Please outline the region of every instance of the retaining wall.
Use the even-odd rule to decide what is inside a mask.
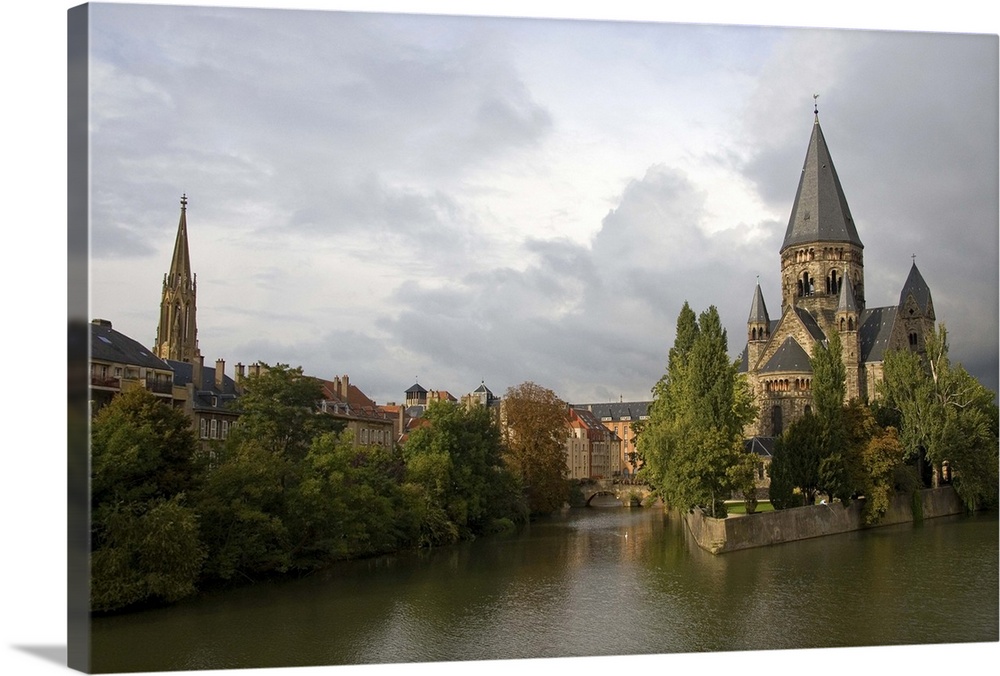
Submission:
[[[914,521],[913,498],[908,495],[897,495],[892,500],[889,510],[877,526],[864,526],[861,519],[862,500],[855,500],[846,508],[842,503],[820,504],[743,516],[735,516],[724,519],[713,519],[697,509],[684,515],[690,531],[699,546],[714,554],[794,541],[853,531]],[[932,518],[965,513],[966,509],[951,486],[921,490],[916,493],[922,507],[922,518]]]

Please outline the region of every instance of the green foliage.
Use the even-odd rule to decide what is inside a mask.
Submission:
[[[742,455],[742,429],[755,413],[751,395],[744,379],[738,374],[737,364],[729,359],[726,333],[714,306],[703,312],[697,320],[686,302],[678,317],[675,343],[669,354],[668,370],[654,388],[654,399],[643,434],[637,441],[639,451],[646,462],[641,474],[670,506],[684,510],[697,506],[706,507],[712,516],[725,516],[725,500],[734,488],[734,467],[740,463]]]
[[[96,545],[91,558],[91,608],[97,612],[117,610],[139,604],[155,602],[173,602],[195,592],[195,583],[200,573],[205,552],[199,540],[197,518],[193,510],[183,506],[183,495],[178,495],[169,499],[157,498],[147,502],[114,504],[102,506]]]
[[[199,536],[197,516],[185,503],[184,493],[198,484],[194,461],[195,443],[188,418],[149,392],[136,388],[117,397],[97,415],[92,425],[91,448],[91,539],[92,543],[91,604],[94,611],[113,611],[138,604],[176,600],[193,593],[205,555]]]
[[[948,464],[956,491],[970,510],[986,505],[996,504],[998,491],[997,482],[998,460],[998,413],[994,394],[979,383],[960,366],[952,365],[948,356],[947,332],[943,325],[936,334],[927,338],[925,357],[905,350],[888,352],[884,362],[884,379],[879,388],[885,406],[899,416],[901,442],[910,457],[925,457],[934,466],[936,474],[940,476],[943,462]]]
[[[567,472],[564,441],[565,437],[567,406],[550,390],[531,382],[526,382],[508,389],[504,398],[502,437],[505,464],[524,488],[530,513],[534,515],[551,513],[561,508],[568,498]]]
[[[322,387],[319,380],[303,375],[301,367],[291,368],[283,363],[262,368],[260,374],[254,374],[242,381],[243,391],[238,401],[240,417],[229,436],[236,445],[248,439],[260,444],[269,451],[293,461],[300,461],[309,450],[313,439],[323,434],[343,429],[343,423],[328,415],[316,415],[322,396]]]
[[[91,434],[91,492],[93,505],[171,497],[192,487],[197,476],[193,459],[196,446],[189,418],[144,389],[136,388],[118,396],[94,418]]]
[[[228,580],[236,576],[251,579],[258,575],[286,571],[290,564],[288,532],[284,522],[285,478],[289,473],[289,462],[260,445],[249,440],[239,443],[229,442],[223,460],[207,475],[203,488],[198,495],[196,504],[201,517],[202,535],[209,549],[209,555],[206,565],[206,575],[213,578]]]
[[[865,475],[863,492],[865,499],[862,515],[863,522],[868,525],[877,524],[884,516],[897,489],[896,483],[898,470],[903,464],[904,451],[896,428],[889,427],[884,430],[880,429],[871,436],[865,446],[862,457],[862,465]]]
[[[736,463],[729,468],[729,477],[735,491],[742,493],[746,514],[753,514],[758,505],[756,480],[758,459],[755,453],[743,452]]]
[[[435,402],[428,407],[424,416],[431,424],[413,432],[407,442],[403,452],[407,470],[407,480],[420,486],[424,496],[424,518],[428,521],[421,542],[428,545],[441,544],[459,539],[467,539],[486,532],[497,519],[520,519],[524,510],[520,487],[516,479],[504,463],[500,432],[490,411],[482,407],[463,407],[447,402]]]

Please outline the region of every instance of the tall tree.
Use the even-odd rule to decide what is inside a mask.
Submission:
[[[947,462],[956,490],[970,510],[984,504],[994,504],[997,499],[998,435],[998,416],[995,394],[980,384],[960,366],[952,365],[949,358],[946,327],[940,325],[937,332],[927,338],[925,357],[903,350],[888,352],[884,362],[884,378],[879,387],[885,406],[898,412],[901,423],[901,442],[911,458],[924,459],[932,465],[935,479],[942,477],[943,463]]]
[[[725,516],[724,501],[732,492],[736,475],[733,468],[741,463],[743,453],[742,429],[754,414],[751,396],[745,381],[738,373],[737,363],[729,359],[726,332],[713,305],[696,319],[686,302],[679,316],[674,347],[670,350],[667,372],[654,389],[655,398],[643,436],[639,438],[640,451],[647,460],[646,477],[671,507],[683,509],[704,505],[713,516]]]
[[[530,512],[534,514],[547,514],[561,508],[568,498],[568,490],[565,445],[567,406],[553,391],[531,382],[526,382],[507,390],[502,406],[502,432],[505,462],[524,487]]]

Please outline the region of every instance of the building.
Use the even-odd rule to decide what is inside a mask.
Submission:
[[[90,325],[90,392],[91,412],[95,413],[110,401],[115,395],[133,388],[140,387],[148,390],[169,404],[174,404],[174,374],[168,362],[158,357],[150,350],[137,341],[113,329],[111,321],[95,318]]]
[[[846,399],[871,400],[882,377],[882,362],[887,351],[900,348],[923,352],[927,338],[935,330],[935,312],[929,288],[913,261],[896,306],[868,308],[862,243],[820,125],[817,109],[802,172],[780,253],[781,293],[780,319],[771,320],[759,283],[753,293],[747,325],[747,344],[741,356],[741,371],[745,372],[759,408],[759,417],[746,429],[746,437],[778,437],[787,425],[812,409],[812,371],[809,357],[836,332],[841,338],[846,374]]]
[[[333,416],[346,424],[346,430],[352,434],[354,446],[381,446],[391,449],[395,448],[403,422],[398,412],[394,415],[380,407],[351,382],[347,374],[330,380],[320,380],[324,398],[320,403],[320,411]]]
[[[219,358],[214,367],[205,367],[203,359],[199,354],[193,363],[174,360],[166,360],[173,371],[173,383],[176,391],[181,391],[183,399],[181,405],[184,411],[192,419],[192,426],[202,451],[211,452],[213,446],[221,443],[227,438],[230,430],[239,417],[238,402],[239,393],[236,381],[225,374],[225,362]]]
[[[185,194],[181,199],[181,211],[170,268],[163,280],[159,321],[153,352],[161,358],[193,364],[200,355],[197,338],[196,305],[197,281],[192,271],[190,260],[186,219],[187,199]]]
[[[501,402],[501,398],[496,396],[485,384],[485,381],[481,381],[481,385],[472,392],[462,397],[461,400],[462,405],[466,407],[477,406],[481,406],[496,410],[498,415]]]
[[[595,415],[586,409],[570,407],[567,410],[567,423],[568,433],[566,443],[567,476],[571,479],[608,478],[621,475],[620,439],[597,419]]]
[[[619,444],[619,458],[618,465],[620,472],[623,476],[634,475],[641,465],[636,452],[636,442],[637,438],[636,427],[649,418],[648,414],[651,401],[627,402],[573,405],[575,409],[588,411],[592,413],[600,420],[601,424],[614,434]]]

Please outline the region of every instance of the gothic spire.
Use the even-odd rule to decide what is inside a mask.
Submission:
[[[185,279],[189,285],[193,280],[190,261],[186,219],[186,213],[187,199],[185,193],[181,199],[181,211],[172,259],[168,276],[175,284]]]
[[[847,242],[863,247],[854,223],[818,119],[818,109],[814,109],[815,119],[794,203],[781,251],[793,245],[822,241]]]

